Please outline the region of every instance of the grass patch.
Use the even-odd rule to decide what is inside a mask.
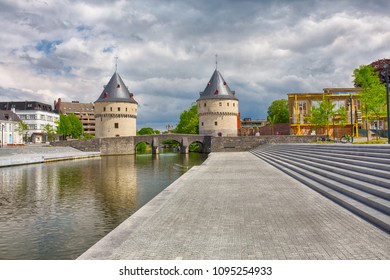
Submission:
[[[353,144],[385,144],[387,143],[387,139],[381,139],[377,140],[373,140],[362,142],[356,142]]]

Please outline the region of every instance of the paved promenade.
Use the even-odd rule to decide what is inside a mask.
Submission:
[[[349,259],[390,259],[390,235],[370,224],[248,152],[239,153],[219,153],[211,154],[204,164],[189,171],[81,256],[79,259],[210,259],[226,260],[231,259],[321,259]]]
[[[0,167],[28,164],[39,163],[61,160],[70,159],[76,159],[100,156],[100,152],[83,152],[79,150],[75,149],[71,147],[53,147],[42,145],[27,145],[29,146],[15,147],[6,147],[0,148]]]

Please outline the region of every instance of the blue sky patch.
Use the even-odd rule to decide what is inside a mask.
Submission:
[[[57,45],[59,45],[64,41],[60,40],[56,40],[52,41],[46,40],[42,40],[35,46],[36,50],[44,52],[46,54],[48,54],[53,53]]]
[[[107,47],[103,49],[103,53],[112,53],[113,51],[113,47]]]

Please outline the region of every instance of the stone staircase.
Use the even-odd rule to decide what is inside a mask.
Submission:
[[[333,144],[324,145],[308,144],[281,144],[279,145],[266,145],[250,150],[251,153],[279,169],[351,211],[384,230],[390,233],[390,145],[367,145]]]

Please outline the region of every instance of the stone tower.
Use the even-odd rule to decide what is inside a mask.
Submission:
[[[95,118],[96,122],[95,133],[96,138],[98,138],[128,136],[132,136],[136,135],[136,127],[137,107],[138,103],[134,100],[133,95],[128,89],[121,78],[119,74],[115,72],[99,97],[95,102]]]
[[[213,74],[204,91],[200,92],[200,96],[197,101],[199,121],[199,133],[204,135],[223,136],[237,136],[238,130],[238,105],[239,101],[234,92],[229,87],[218,70],[216,69]]]

